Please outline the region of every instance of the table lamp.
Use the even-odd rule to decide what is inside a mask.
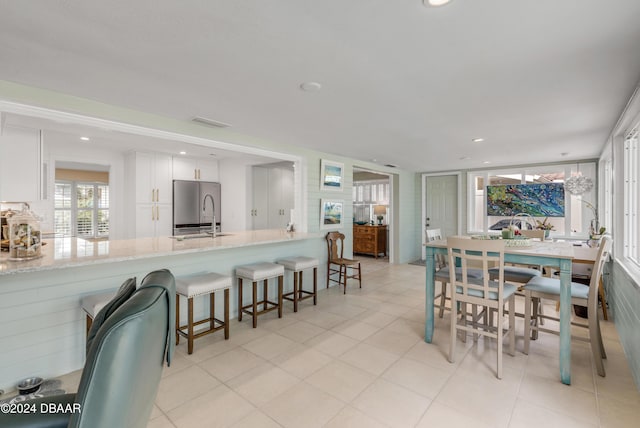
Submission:
[[[386,216],[386,210],[387,210],[386,206],[382,205],[375,205],[374,208],[374,213],[377,217],[378,223],[378,225],[382,225],[382,221],[384,217],[385,214]]]

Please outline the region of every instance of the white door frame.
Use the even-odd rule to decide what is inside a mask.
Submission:
[[[421,250],[421,256],[423,260],[426,256],[426,252],[424,244],[426,241],[426,234],[425,230],[426,228],[424,222],[427,215],[426,186],[427,177],[453,176],[457,176],[457,207],[458,205],[457,214],[457,233],[459,236],[462,232],[462,180],[462,171],[447,171],[449,172],[429,173],[423,173],[422,176],[421,195],[422,203],[422,213],[420,221],[422,234],[422,240],[423,244]]]

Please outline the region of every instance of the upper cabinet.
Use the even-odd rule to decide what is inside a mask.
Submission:
[[[179,180],[188,180],[209,181],[218,182],[219,178],[218,165],[217,161],[178,157],[173,157],[173,178]]]
[[[172,232],[172,161],[171,156],[158,153],[132,152],[127,159],[127,182],[132,183],[135,188],[131,193],[134,197],[129,200],[129,206],[135,213],[135,220],[128,223],[130,227],[129,236],[137,238],[159,236],[169,236]]]
[[[41,200],[42,167],[41,151],[41,130],[22,128],[5,125],[0,140],[0,201],[26,202]]]

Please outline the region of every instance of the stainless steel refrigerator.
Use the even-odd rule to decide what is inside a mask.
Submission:
[[[215,212],[216,231],[221,232],[221,190],[220,183],[210,182],[179,180],[173,180],[173,235],[181,235],[204,232],[210,230],[213,220],[213,215]]]

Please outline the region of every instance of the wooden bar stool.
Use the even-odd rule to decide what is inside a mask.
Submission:
[[[188,277],[176,278],[176,345],[178,344],[180,335],[184,336],[188,341],[188,354],[192,354],[193,350],[193,341],[196,339],[224,328],[225,341],[229,338],[229,290],[232,285],[232,278],[227,276],[216,273],[205,273],[207,274],[196,275]],[[210,304],[210,308],[209,317],[195,322],[193,318],[193,298],[209,294]],[[215,318],[215,291],[224,290],[224,320]],[[187,325],[180,325],[179,302],[179,296],[184,296],[187,300],[188,306],[187,321]],[[209,322],[209,328],[195,332],[193,327]]]
[[[285,299],[293,302],[294,306],[294,312],[297,312],[298,308],[298,301],[304,300],[309,298],[313,298],[313,304],[317,305],[317,270],[319,263],[318,259],[309,257],[299,256],[278,260],[277,263],[283,265],[286,271],[291,271],[293,274],[293,291],[288,293],[283,294],[283,299]],[[313,269],[313,291],[309,291],[303,290],[303,270],[314,268]]]
[[[253,328],[257,328],[257,316],[268,312],[277,309],[279,318],[282,318],[282,309],[284,266],[278,264],[265,262],[240,266],[236,268],[236,275],[238,278],[238,321],[242,321],[242,315],[245,313],[252,316],[253,322]],[[252,303],[248,305],[243,305],[243,278],[252,281]],[[268,280],[278,277],[278,287],[277,302],[268,301]],[[258,301],[257,286],[258,281],[263,281],[263,300]],[[263,305],[263,310],[258,310],[258,305]]]

